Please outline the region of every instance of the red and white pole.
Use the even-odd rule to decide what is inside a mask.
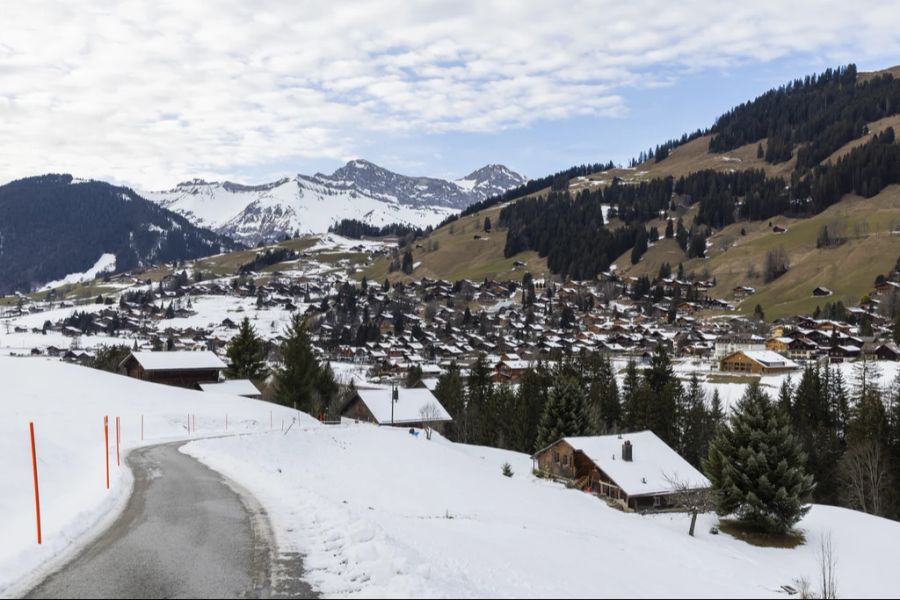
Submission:
[[[38,471],[36,457],[36,450],[34,428],[33,421],[29,423],[30,434],[33,472],[34,489],[36,512],[37,542],[39,545],[42,544],[41,514],[40,508],[39,485]]]

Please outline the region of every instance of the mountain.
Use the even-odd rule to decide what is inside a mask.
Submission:
[[[467,208],[413,251],[416,277],[447,278],[521,277],[522,271],[586,280],[614,266],[622,275],[655,279],[667,264],[674,270],[682,264],[686,275],[716,281],[713,296],[733,302],[741,312],[749,313],[761,302],[768,317],[811,313],[829,301],[855,305],[871,288],[875,278],[891,271],[900,254],[896,232],[900,231],[900,150],[894,129],[900,127],[900,80],[893,77],[897,69],[861,74],[851,65],[798,79],[744,103],[714,120],[712,126],[661,144],[624,168],[609,164],[583,165],[530,181],[525,185]],[[765,274],[769,252],[782,250],[787,257],[788,271],[772,279]],[[372,281],[388,275],[390,259],[384,259],[365,273]],[[737,285],[753,286],[758,292],[742,301],[731,293]],[[827,287],[835,293],[828,300],[811,296],[815,286]],[[482,230],[486,217],[494,225],[489,233]],[[669,221],[673,224],[671,240],[665,234]]]
[[[527,179],[501,165],[488,165],[457,181],[426,177],[411,177],[395,173],[365,160],[353,160],[329,175],[318,173],[312,176],[298,175],[262,185],[250,186],[227,182],[187,181],[168,191],[142,192],[145,197],[186,217],[198,226],[207,227],[236,240],[250,244],[298,233],[325,233],[332,224],[344,219],[355,219],[377,226],[398,223],[420,227],[437,224],[456,211],[523,184]]]
[[[144,199],[130,189],[102,182],[77,180],[70,175],[47,175],[14,181],[0,187],[0,293],[31,290],[53,280],[77,281],[79,273],[96,273],[113,270],[121,271],[155,263],[195,258],[234,249],[237,245],[218,234],[196,227],[184,218]]]

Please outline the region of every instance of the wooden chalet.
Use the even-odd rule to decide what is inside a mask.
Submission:
[[[563,438],[532,456],[536,470],[545,476],[571,483],[583,490],[611,499],[627,510],[643,512],[673,508],[677,502],[673,484],[676,480],[695,489],[710,488],[710,482],[696,469],[651,431],[642,431],[629,434]]]
[[[771,350],[757,351],[744,350],[735,352],[726,356],[720,360],[720,371],[725,372],[764,375],[787,373],[797,369],[798,365],[789,359]]]
[[[201,390],[201,384],[215,383],[219,381],[221,371],[227,367],[217,355],[209,351],[172,351],[170,352],[133,352],[120,363],[120,371],[130,377],[146,381],[190,389]]]
[[[355,395],[346,402],[341,411],[342,418],[385,426],[406,427],[427,425],[436,430],[444,432],[453,419],[440,402],[427,388],[398,388],[394,398],[394,390],[389,388],[379,389],[358,389]]]

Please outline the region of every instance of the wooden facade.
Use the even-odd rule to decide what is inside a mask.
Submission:
[[[739,351],[729,354],[720,360],[720,371],[724,372],[746,374],[762,375],[786,373],[795,370],[796,365],[787,359],[771,361],[766,361],[755,358],[756,353],[750,352]]]
[[[675,494],[627,495],[591,458],[573,447],[563,438],[552,445],[534,455],[536,470],[545,476],[564,481],[577,487],[583,491],[616,501],[623,507],[635,511],[664,510],[675,506]]]

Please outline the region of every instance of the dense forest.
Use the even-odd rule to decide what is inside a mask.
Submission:
[[[809,76],[773,90],[722,115],[711,129],[710,152],[723,152],[768,138],[765,156],[766,162],[777,163],[790,159],[796,146],[797,167],[801,172],[810,169],[825,159],[842,146],[864,134],[868,123],[900,112],[900,82],[887,73],[864,81],[858,79],[856,65],[827,70],[823,74]]]
[[[104,253],[116,254],[116,269],[127,270],[146,264],[189,259],[234,249],[238,246],[228,239],[193,225],[184,218],[142,198],[129,189],[95,181],[75,181],[71,175],[48,175],[18,180],[0,187],[0,293],[29,290],[41,284],[90,269]]]
[[[395,236],[404,237],[411,234],[418,238],[431,231],[430,227],[425,230],[405,224],[399,223],[393,223],[380,227],[373,225],[354,219],[343,219],[329,228],[329,232],[353,239],[361,239],[365,237],[372,237]]]

